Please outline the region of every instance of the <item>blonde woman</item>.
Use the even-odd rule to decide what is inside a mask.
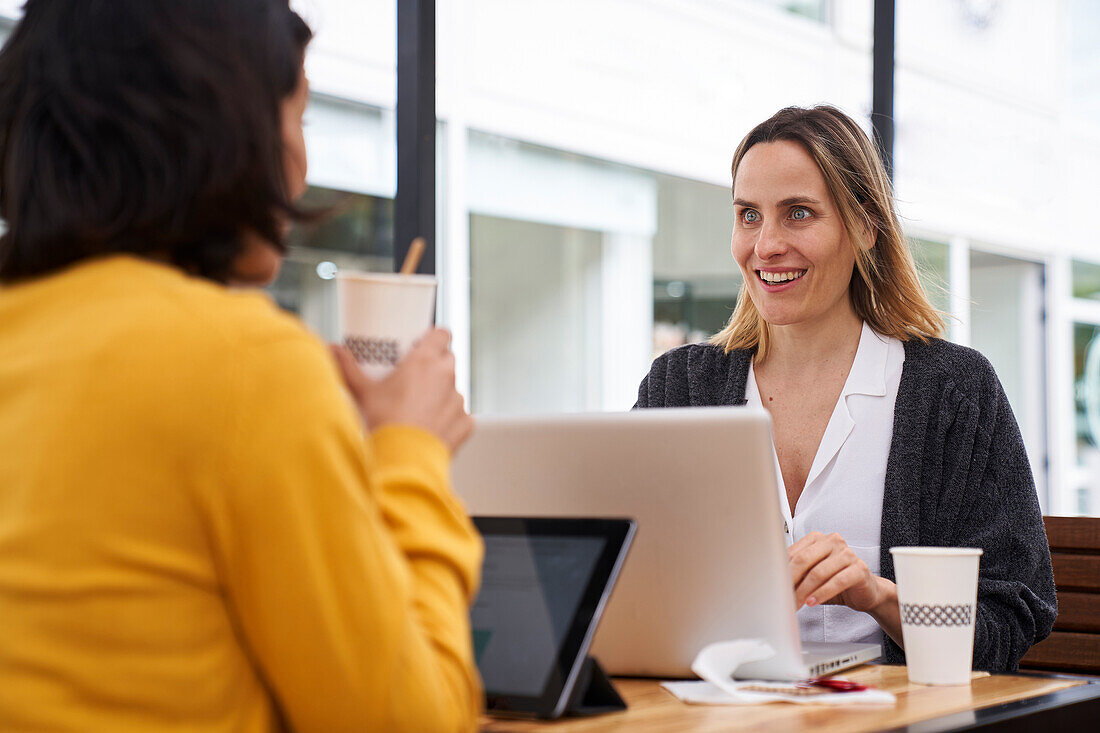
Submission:
[[[771,414],[798,619],[803,638],[818,641],[885,641],[886,661],[903,661],[901,626],[890,547],[904,545],[969,546],[982,548],[973,667],[1003,672],[1015,669],[1029,647],[1049,634],[1057,611],[1051,562],[1034,486],[1020,431],[990,362],[973,350],[941,340],[943,321],[925,297],[893,206],[891,187],[872,142],[853,120],[830,105],[808,109],[786,108],[752,130],[737,148],[732,163],[734,220],[731,250],[746,282],[728,326],[708,343],[679,347],[658,358],[640,385],[637,407],[758,405]]]

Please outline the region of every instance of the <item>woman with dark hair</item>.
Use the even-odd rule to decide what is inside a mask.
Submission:
[[[262,294],[226,286],[270,282],[279,268],[287,222],[302,215],[293,202],[305,189],[306,160],[301,123],[308,93],[302,61],[311,31],[283,0],[32,0],[0,55],[0,214],[8,225],[0,240],[0,728],[4,730],[438,730],[475,728],[481,694],[472,656],[468,608],[478,582],[482,544],[448,484],[449,457],[473,428],[455,388],[448,334],[434,330],[381,382],[368,381],[344,351],[335,355]]]
[[[944,322],[925,296],[895,210],[890,182],[871,141],[852,119],[834,107],[785,108],[750,131],[733,154],[733,253],[745,282],[727,327],[705,344],[683,346],[659,357],[640,386],[637,407],[755,405],[771,415],[798,619],[803,639],[884,643],[887,662],[903,662],[901,623],[890,546],[922,545],[982,548],[975,623],[974,668],[1013,671],[1030,646],[1049,635],[1057,611],[1051,563],[1033,480],[1018,426],[991,364],[976,351],[940,340]]]

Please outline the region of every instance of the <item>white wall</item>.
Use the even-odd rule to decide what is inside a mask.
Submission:
[[[650,238],[657,228],[657,186],[653,177],[639,171],[520,144],[513,140],[473,133],[469,140],[469,165],[467,173],[467,195],[469,212],[521,220],[600,231],[630,233]]]
[[[313,87],[323,93],[392,109],[396,99],[396,0],[292,0],[291,4],[310,24],[315,34],[307,59],[307,71]]]
[[[1094,124],[1089,126],[1076,120],[1064,120],[1055,133],[1059,146],[1057,153],[1059,183],[1051,215],[1055,225],[1052,240],[1048,244],[1047,251],[1069,255],[1100,263],[1100,217],[1093,215],[1097,205],[1097,197],[1100,186],[1097,182],[1097,172],[1100,168],[1100,125]]]
[[[940,81],[967,88],[977,96],[992,97],[1038,109],[1050,109],[1059,102],[1060,88],[1053,81],[1059,73],[1061,47],[1050,44],[1063,33],[1062,20],[1066,11],[1064,0],[1002,0],[998,2],[959,2],[955,0],[896,0],[896,64],[900,67]]]
[[[458,4],[469,17],[464,39],[448,38],[449,28],[439,28],[441,44],[462,46],[464,79],[454,79],[445,65],[439,66],[440,113],[446,115],[447,87],[458,82],[465,86],[464,113],[471,127],[672,174],[723,184],[728,182],[728,160],[739,138],[751,126],[784,105],[831,100],[861,116],[870,101],[870,51],[837,42],[827,26],[749,3],[684,0],[662,3],[636,0],[441,0],[440,5]]]
[[[1066,61],[1067,3],[1057,0],[1042,3],[1020,0],[970,5],[949,0],[899,0],[897,8],[896,170],[901,211],[910,223],[923,229],[954,233],[1041,255],[1099,257],[1100,223],[1073,214],[1097,190],[1089,172],[1100,166],[1100,140],[1083,125],[1073,126],[1064,95],[1070,72]]]

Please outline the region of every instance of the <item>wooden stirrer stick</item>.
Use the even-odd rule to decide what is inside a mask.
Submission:
[[[426,243],[424,237],[417,237],[412,242],[401,267],[399,273],[405,275],[414,274],[425,249]]]

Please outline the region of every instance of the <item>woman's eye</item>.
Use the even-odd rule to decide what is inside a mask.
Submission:
[[[791,213],[791,218],[799,221],[807,219],[811,217],[811,212],[807,209],[803,207],[796,207]]]
[[[758,212],[750,209],[746,209],[742,214],[742,220],[746,223],[756,223],[760,220],[760,216]]]

